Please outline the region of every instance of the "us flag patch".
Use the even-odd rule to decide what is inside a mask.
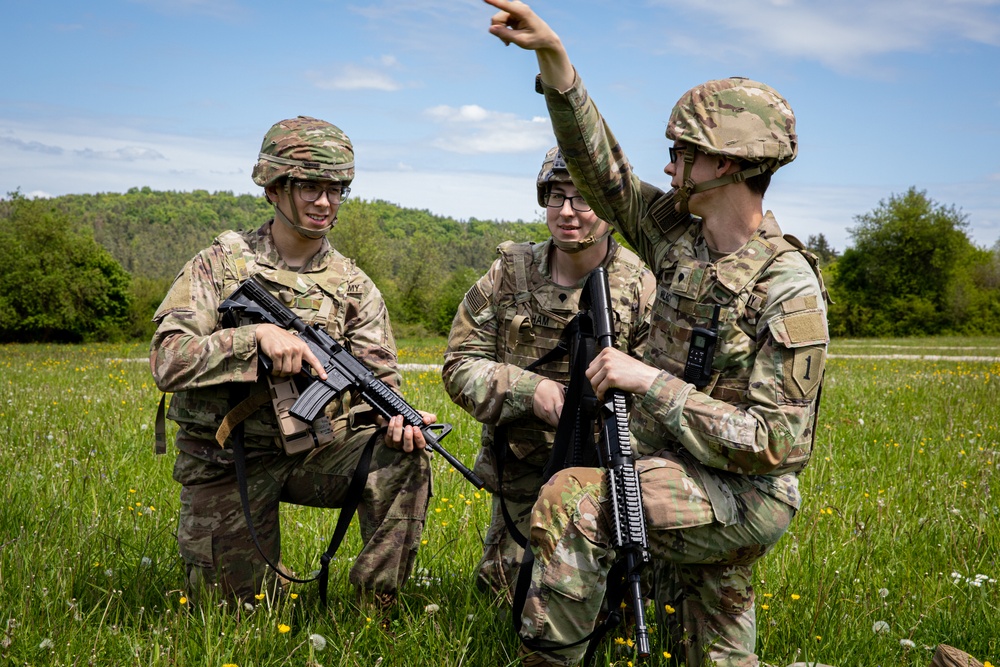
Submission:
[[[468,291],[465,296],[465,301],[467,309],[474,314],[480,313],[488,304],[488,299],[483,293],[477,282]]]

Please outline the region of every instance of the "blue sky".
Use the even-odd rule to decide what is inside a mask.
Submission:
[[[121,191],[146,185],[155,189],[259,192],[249,177],[264,132],[277,120],[301,114],[320,117],[344,128],[355,144],[357,169],[353,196],[385,200],[461,219],[539,219],[533,182],[545,150],[554,143],[541,95],[533,93],[534,55],[503,45],[486,32],[493,9],[478,0],[317,0],[307,3],[267,3],[254,0],[124,0],[3,2],[4,38],[0,43],[0,194],[16,190],[34,196]],[[540,0],[531,4],[561,35],[577,68],[640,176],[665,188],[666,124],[673,103],[687,89],[707,79],[739,75],[767,82],[788,98],[798,118],[800,158],[777,174],[765,201],[785,230],[802,238],[822,232],[838,250],[849,245],[854,216],[870,211],[884,198],[915,185],[936,201],[965,211],[974,243],[990,247],[1000,239],[1000,0],[574,0]]]

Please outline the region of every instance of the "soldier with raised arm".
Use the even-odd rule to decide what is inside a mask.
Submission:
[[[484,0],[498,9],[488,30],[505,43],[536,51],[540,81],[558,142],[575,185],[595,211],[618,230],[656,274],[658,281],[649,337],[642,362],[612,349],[603,349],[586,372],[599,396],[612,386],[634,395],[631,429],[642,457],[637,461],[651,555],[655,561],[657,612],[667,619],[669,650],[689,666],[708,664],[752,667],[758,664],[752,566],[776,544],[800,506],[798,479],[811,454],[828,340],[825,290],[814,259],[793,237],[784,236],[762,200],[773,172],[797,156],[794,114],[785,99],[763,83],[741,78],[708,81],[686,92],[672,110],[667,128],[671,190],[666,192],[638,178],[576,72],[557,34],[523,2]],[[571,646],[594,628],[614,554],[608,534],[606,482],[602,469],[572,468],[555,475],[542,490],[531,515],[531,544],[535,562],[520,632],[525,665],[575,665],[584,647]]]

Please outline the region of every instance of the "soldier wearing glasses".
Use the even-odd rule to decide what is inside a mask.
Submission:
[[[596,267],[605,266],[617,312],[617,343],[623,352],[640,358],[649,327],[649,311],[655,280],[636,255],[613,240],[609,225],[598,217],[574,186],[557,147],[547,152],[536,182],[538,204],[544,207],[551,238],[539,244],[505,242],[498,247],[499,257],[486,274],[468,291],[455,317],[449,338],[443,371],[444,384],[453,401],[483,423],[482,444],[474,469],[493,495],[493,509],[476,580],[480,589],[509,601],[523,552],[507,529],[500,504],[501,493],[509,514],[523,536],[528,532],[529,514],[544,481],[541,474],[549,458],[569,376],[568,357],[530,371],[524,369],[555,348],[567,324],[576,314],[586,277]],[[498,456],[504,457],[502,482],[498,477]]]
[[[155,315],[158,327],[151,343],[151,369],[159,389],[173,393],[168,416],[178,424],[174,477],[182,486],[177,543],[186,566],[189,595],[199,596],[210,590],[251,603],[262,590],[268,570],[253,542],[243,514],[231,447],[222,448],[215,441],[216,430],[231,407],[234,384],[243,384],[260,396],[307,366],[319,368],[318,361],[300,338],[272,324],[223,328],[217,307],[246,278],[252,275],[308,323],[319,323],[389,386],[399,386],[395,343],[381,292],[352,260],[338,253],[326,239],[354,176],[353,146],[342,130],[324,121],[302,116],[276,123],[265,136],[252,176],[274,208],[274,217],[254,231],[225,232],[183,267]],[[250,510],[263,552],[273,564],[281,558],[278,509],[280,501],[323,508],[342,507],[361,453],[378,422],[366,405],[335,400],[312,428],[316,437],[291,439],[277,419],[274,405],[268,400],[243,420]],[[389,607],[409,574],[420,540],[429,497],[430,469],[421,432],[403,424],[397,416],[376,443],[358,511],[364,545],[353,564],[349,579],[362,598],[383,608]],[[258,362],[262,352],[274,363],[271,375],[263,373]]]

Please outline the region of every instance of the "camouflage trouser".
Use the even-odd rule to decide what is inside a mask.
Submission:
[[[501,508],[497,482],[497,470],[492,451],[483,447],[473,469],[484,480],[487,489],[493,493],[490,523],[484,541],[483,552],[477,568],[478,586],[510,604],[524,552],[508,530]],[[543,483],[542,474],[543,466],[548,457],[547,452],[538,452],[542,465],[536,465],[533,456],[532,461],[519,460],[509,452],[504,465],[503,499],[509,514],[521,534],[527,537],[531,511]]]
[[[690,667],[712,664],[739,667],[754,667],[759,664],[755,652],[756,629],[753,590],[751,585],[752,565],[780,539],[794,515],[794,509],[761,492],[744,479],[730,475],[734,513],[724,513],[728,526],[719,521],[720,508],[714,507],[698,466],[666,452],[637,461],[653,566],[644,576],[656,576],[657,616],[667,620],[668,650]],[[544,486],[532,511],[530,544],[536,558],[520,633],[529,645],[564,645],[580,640],[593,630],[607,583],[607,575],[615,557],[609,525],[606,478],[602,469],[572,468],[557,474]],[[586,645],[540,654],[554,664],[575,665],[581,660]],[[666,614],[668,604],[675,613]]]
[[[178,530],[179,551],[187,567],[189,594],[196,597],[203,588],[217,586],[220,593],[251,601],[260,588],[266,575],[273,580],[250,535],[245,520],[233,465],[207,461],[184,452],[198,447],[185,447],[183,429],[177,438],[180,449],[174,468],[174,479],[183,485]],[[421,536],[430,495],[430,467],[427,453],[405,453],[385,447],[380,437],[373,452],[368,479],[357,511],[364,545],[350,572],[350,581],[356,588],[394,594],[409,576]],[[291,457],[277,451],[260,456],[254,451],[246,464],[251,516],[263,550],[272,563],[278,564],[280,552],[279,502],[325,508],[341,508],[347,501],[346,492],[363,449],[374,428],[350,429],[345,418],[333,422],[337,437],[331,445]],[[328,537],[316,542],[317,554],[326,548]]]

